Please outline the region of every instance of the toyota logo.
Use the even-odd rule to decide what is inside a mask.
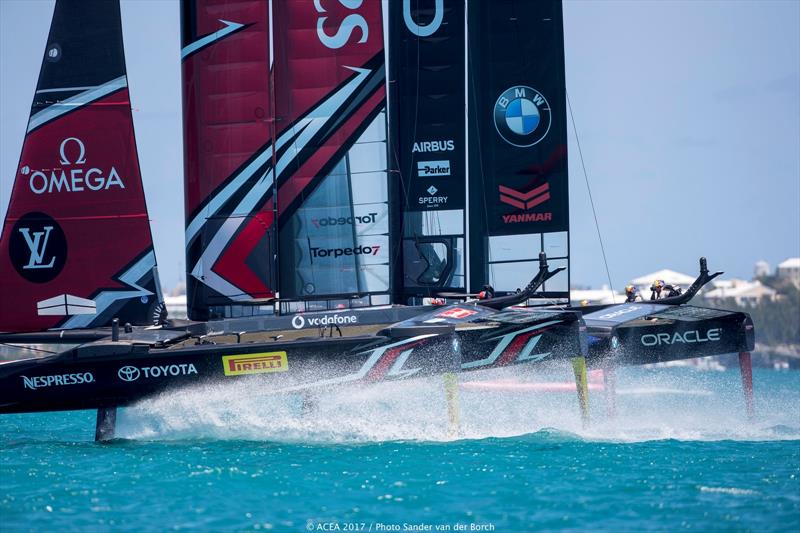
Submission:
[[[131,366],[126,366],[118,369],[118,377],[122,380],[127,382],[131,382],[137,380],[140,376],[140,371],[137,367]]]

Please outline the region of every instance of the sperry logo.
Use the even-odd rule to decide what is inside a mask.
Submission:
[[[26,269],[30,269],[53,268],[56,257],[52,256],[49,262],[45,264],[45,255],[48,241],[50,234],[54,226],[44,226],[43,231],[34,231],[31,237],[31,229],[27,227],[17,229],[22,234],[30,252],[29,262],[21,268]]]
[[[58,163],[64,167],[74,167],[72,168],[59,168],[32,170],[27,164],[20,169],[21,174],[28,176],[30,190],[37,195],[59,192],[75,192],[108,190],[113,187],[125,188],[123,181],[114,165],[109,169],[103,169],[95,167],[86,168],[86,146],[78,137],[70,137],[63,140],[59,147],[59,158]]]
[[[237,355],[223,356],[222,361],[225,376],[232,376],[279,372],[283,372],[288,370],[287,354],[284,350],[279,352],[273,352],[242,355]]]

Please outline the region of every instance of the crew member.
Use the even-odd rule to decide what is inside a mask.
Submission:
[[[627,285],[625,288],[626,299],[626,303],[630,303],[636,301],[637,298],[641,299],[641,296],[638,291],[634,285]]]
[[[483,289],[478,293],[478,299],[483,300],[493,298],[495,293],[493,287],[490,285],[484,285]]]
[[[663,289],[665,284],[663,280],[655,280],[651,286],[650,291],[651,289],[651,300],[656,300],[661,298],[661,293]]]

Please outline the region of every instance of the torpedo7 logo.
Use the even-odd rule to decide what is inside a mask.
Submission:
[[[315,258],[324,258],[331,257],[336,258],[344,256],[348,256],[369,255],[376,256],[380,250],[381,246],[379,245],[365,246],[360,245],[356,247],[336,248],[332,248],[322,249],[324,248],[311,247],[312,256]]]

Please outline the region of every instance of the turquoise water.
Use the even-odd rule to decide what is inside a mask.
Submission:
[[[154,531],[180,529],[215,531],[267,530],[462,531],[602,530],[607,531],[798,531],[800,517],[800,372],[755,371],[757,419],[750,423],[744,414],[738,372],[701,372],[685,369],[636,369],[619,373],[617,417],[608,418],[602,390],[591,391],[592,421],[585,429],[577,411],[575,394],[461,388],[461,436],[449,435],[441,385],[434,380],[320,395],[317,413],[300,417],[298,398],[261,397],[230,387],[212,387],[162,397],[120,412],[117,441],[103,445],[92,443],[94,412],[0,416],[0,531]],[[539,380],[567,380],[567,369],[555,369]],[[501,373],[484,378],[506,380],[511,376]]]

